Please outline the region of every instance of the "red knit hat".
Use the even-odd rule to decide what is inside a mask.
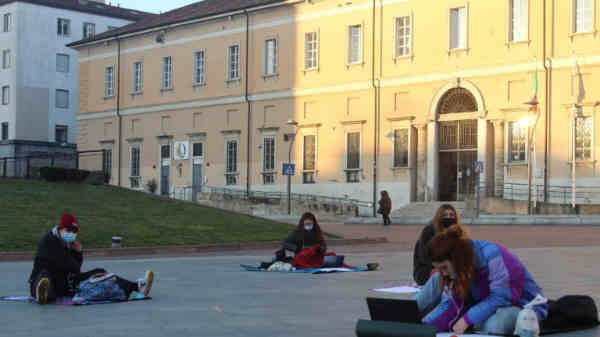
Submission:
[[[80,228],[77,218],[74,215],[66,213],[68,214],[62,214],[58,227],[58,229],[68,228],[72,228],[76,232],[78,232]]]

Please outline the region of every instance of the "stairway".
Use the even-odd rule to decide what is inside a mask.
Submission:
[[[466,202],[443,202],[436,201],[432,202],[417,202],[411,203],[401,208],[391,211],[391,217],[400,217],[413,216],[428,217],[432,218],[439,207],[443,204],[449,204],[455,207],[459,215],[460,216],[464,216],[466,206]]]

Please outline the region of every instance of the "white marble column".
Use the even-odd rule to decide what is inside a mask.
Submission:
[[[488,191],[487,185],[490,174],[493,169],[489,167],[490,161],[489,151],[488,132],[488,121],[485,119],[478,119],[477,122],[477,140],[478,144],[477,149],[477,160],[483,162],[483,172],[480,173],[480,188],[481,196],[483,197],[487,195],[486,191]]]
[[[432,121],[427,124],[427,162],[426,169],[427,175],[426,200],[438,200],[438,193],[439,171],[438,167],[439,165],[438,151],[439,139],[439,130],[437,121]]]
[[[504,121],[500,120],[493,120],[494,134],[494,161],[495,165],[494,170],[494,196],[499,198],[503,198],[504,182]]]
[[[418,201],[425,201],[426,192],[427,176],[427,129],[428,125],[424,123],[415,125],[415,129],[417,130],[417,146],[416,185],[417,194],[416,199]]]

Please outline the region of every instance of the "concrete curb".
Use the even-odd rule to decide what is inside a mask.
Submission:
[[[501,225],[505,226],[516,225],[563,226],[600,226],[600,216],[509,216],[483,215],[477,218],[473,217],[462,217],[461,222],[466,225]],[[395,217],[391,218],[392,224],[399,225],[427,225],[431,219],[430,217],[414,216],[407,216],[405,217]],[[347,218],[344,224],[363,224],[382,225],[382,219],[370,217],[354,217]]]
[[[252,243],[230,244],[194,245],[180,246],[166,246],[144,247],[120,248],[94,249],[88,249],[84,250],[84,257],[124,257],[140,255],[182,254],[187,253],[202,253],[225,252],[250,250],[271,249],[276,249],[282,246],[280,240],[275,242],[264,242]],[[368,238],[358,239],[331,239],[327,240],[328,246],[335,246],[388,243],[388,239],[384,237]],[[0,253],[0,262],[33,260],[35,252],[10,252]]]

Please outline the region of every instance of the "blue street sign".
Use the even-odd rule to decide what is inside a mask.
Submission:
[[[291,163],[283,163],[283,171],[282,171],[284,176],[294,176],[295,174],[295,164]]]
[[[475,164],[475,172],[478,173],[482,172],[483,170],[484,165],[482,161],[476,161]]]

